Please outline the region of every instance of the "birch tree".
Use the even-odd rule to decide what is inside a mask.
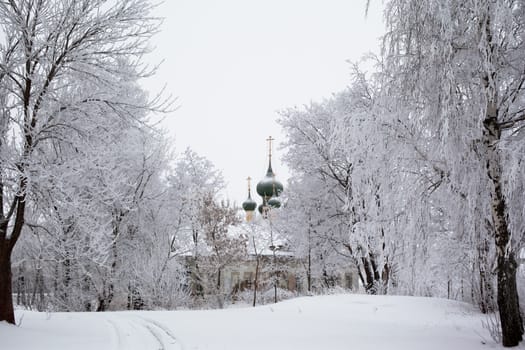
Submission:
[[[523,3],[516,1],[445,1],[441,2],[396,0],[386,3],[387,31],[383,48],[387,62],[387,74],[402,101],[410,105],[414,112],[404,119],[418,120],[422,132],[434,134],[440,141],[439,149],[445,156],[450,165],[450,173],[444,173],[444,178],[453,180],[466,170],[461,162],[462,158],[479,162],[477,179],[485,177],[487,185],[484,201],[490,208],[491,233],[496,249],[497,287],[497,301],[501,322],[504,346],[515,346],[522,340],[523,328],[516,286],[516,258],[524,230],[522,215],[511,208],[523,207],[523,201],[512,193],[522,187],[523,179],[515,170],[522,167],[519,138],[523,135],[524,115],[525,45],[524,38],[525,20]],[[475,211],[476,207],[470,206],[466,215]]]

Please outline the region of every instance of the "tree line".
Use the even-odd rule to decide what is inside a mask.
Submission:
[[[173,100],[162,93],[150,97],[141,87],[141,80],[154,74],[156,68],[145,65],[142,57],[150,51],[149,40],[159,29],[160,19],[152,16],[153,4],[144,0],[74,0],[69,1],[25,0],[0,2],[2,37],[0,53],[0,320],[15,323],[12,298],[21,305],[42,310],[106,310],[110,308],[169,308],[187,302],[186,269],[175,258],[191,250],[191,242],[203,235],[206,244],[225,245],[223,217],[232,219],[233,205],[217,201],[217,193],[225,185],[221,175],[210,162],[189,149],[178,155],[173,155],[164,132],[156,126],[157,116],[172,111]],[[214,272],[202,269],[203,277]]]
[[[349,87],[320,102],[281,111],[280,122],[287,136],[285,160],[293,172],[294,181],[289,189],[288,210],[295,216],[293,232],[307,255],[320,257],[333,249],[358,265],[361,283],[369,293],[386,293],[446,297],[473,302],[484,312],[499,311],[503,345],[514,346],[522,340],[523,323],[518,300],[517,261],[523,248],[525,230],[523,216],[525,108],[525,8],[520,1],[439,1],[393,0],[385,2],[386,33],[381,39],[381,54],[366,56],[368,71],[353,63]]]

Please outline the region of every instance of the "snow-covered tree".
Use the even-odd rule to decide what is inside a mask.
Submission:
[[[234,237],[229,232],[229,227],[239,223],[235,207],[227,201],[221,201],[218,196],[219,192],[224,186],[224,181],[222,175],[209,160],[199,155],[188,148],[177,161],[175,167],[168,177],[169,186],[168,191],[173,210],[174,230],[178,238],[174,244],[177,248],[185,256],[189,279],[187,283],[196,303],[208,303],[220,307],[224,306],[224,298],[221,294],[222,270],[226,264],[239,259],[244,252],[245,241],[244,237]],[[212,300],[201,299],[211,296]]]
[[[426,1],[394,0],[386,3],[387,33],[384,39],[385,73],[390,85],[389,90],[397,96],[397,105],[404,104],[410,112],[398,117],[407,124],[417,126],[417,132],[433,136],[438,142],[433,143],[431,155],[441,154],[447,165],[440,174],[436,184],[448,184],[454,188],[456,203],[450,199],[448,209],[463,207],[467,222],[473,222],[478,232],[488,231],[495,245],[498,293],[497,298],[503,334],[503,346],[516,346],[522,338],[523,328],[516,286],[516,256],[523,242],[523,199],[515,194],[523,185],[522,139],[524,122],[525,40],[525,8],[521,2],[513,1]],[[479,218],[479,207],[485,214],[487,206],[491,214],[489,218]],[[477,193],[467,192],[468,182],[475,183]],[[462,206],[457,204],[463,200],[467,202]]]
[[[390,216],[388,197],[382,197],[390,179],[385,177],[384,173],[389,170],[383,134],[375,105],[375,96],[378,90],[357,68],[353,75],[353,85],[346,90],[320,103],[313,103],[303,109],[291,109],[281,112],[281,124],[287,134],[287,142],[288,152],[285,158],[291,169],[296,172],[296,177],[305,183],[302,190],[309,194],[300,203],[307,206],[309,202],[315,207],[315,203],[321,200],[323,221],[328,221],[339,229],[326,229],[327,234],[333,234],[345,227],[343,236],[326,238],[344,250],[344,254],[350,256],[359,268],[359,276],[363,285],[370,293],[383,293],[387,291],[392,265],[392,235],[396,232],[387,228],[385,217]]]
[[[216,300],[216,304],[219,308],[223,308],[224,304],[224,296],[222,294],[222,287],[223,270],[226,265],[240,262],[247,257],[246,249],[246,239],[243,235],[237,236],[232,235],[229,231],[231,226],[239,224],[240,220],[237,214],[237,209],[224,200],[219,202],[209,194],[202,203],[201,210],[199,214],[199,223],[204,237],[203,242],[206,247],[204,252],[205,258],[198,263],[198,269],[196,269],[196,273],[205,294],[213,295]]]
[[[108,3],[104,1],[73,0],[69,1],[26,0],[0,2],[0,13],[3,38],[0,48],[0,89],[2,97],[2,136],[0,146],[0,319],[14,324],[11,287],[11,254],[24,229],[27,219],[26,214],[39,206],[38,199],[45,187],[71,185],[70,178],[51,175],[53,169],[60,171],[68,167],[68,174],[83,172],[82,155],[88,152],[95,135],[102,140],[118,130],[105,129],[109,124],[123,123],[140,127],[144,126],[144,111],[162,108],[158,100],[146,101],[138,90],[128,88],[139,79],[151,73],[141,64],[140,57],[148,51],[147,42],[156,30],[159,21],[147,16],[153,5],[144,0],[125,0]],[[71,221],[66,213],[60,213],[63,231],[74,230],[77,223]],[[63,186],[64,193],[69,192],[64,205],[75,200],[74,190]],[[60,157],[65,148],[70,155],[79,152],[77,157]],[[77,178],[73,187],[90,186]],[[58,206],[46,209],[50,212],[62,209]],[[105,115],[111,119],[98,125]],[[56,153],[56,163],[48,163]],[[99,163],[90,163],[100,167],[104,163]],[[50,180],[58,180],[54,186]]]

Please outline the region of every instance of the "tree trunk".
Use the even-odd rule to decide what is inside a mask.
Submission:
[[[308,253],[308,257],[307,276],[307,290],[310,294],[311,292],[312,285],[312,281],[311,264],[312,266],[311,257],[311,250],[309,247]]]
[[[11,250],[9,247],[9,240],[5,240],[0,243],[0,321],[7,321],[8,323],[15,324],[15,320],[14,313],[12,295],[12,284],[11,286],[12,279],[11,264],[10,260]]]
[[[390,266],[388,263],[388,259],[387,261],[384,265],[383,268],[381,275],[382,286],[383,290],[382,289],[382,294],[388,294],[388,287],[390,279],[390,275],[391,271]]]
[[[259,259],[258,255],[256,255],[256,265],[255,272],[254,285],[253,304],[252,304],[254,308],[256,305],[257,295],[258,283],[259,265],[260,260]]]
[[[255,243],[255,239],[252,235],[252,240],[256,262],[255,272],[254,281],[254,285],[253,302],[252,304],[254,308],[256,306],[257,296],[258,283],[259,273],[260,259],[257,251],[257,247]]]
[[[488,260],[489,248],[489,241],[483,238],[478,244],[479,285],[479,299],[478,304],[482,313],[494,312],[494,294],[493,290],[492,277],[489,270],[490,269]]]
[[[364,284],[365,290],[368,294],[377,294],[376,291],[374,283],[374,273],[372,267],[368,258],[366,257],[362,257],[361,260],[363,267],[365,273],[366,283]]]
[[[516,286],[516,275],[517,265],[513,253],[509,253],[508,257],[502,257],[498,256],[498,298],[497,298],[500,316],[502,331],[502,340],[504,346],[509,347],[517,346],[520,341],[523,340],[523,321],[520,313],[518,293]]]
[[[492,182],[491,191],[491,204],[493,224],[495,231],[495,240],[497,259],[497,286],[498,294],[497,298],[502,330],[502,345],[508,347],[517,346],[522,339],[523,331],[523,323],[520,312],[518,295],[516,281],[516,274],[517,264],[515,260],[511,245],[511,233],[509,229],[506,214],[506,205],[501,182],[501,172],[500,156],[497,148],[497,144],[500,139],[501,131],[497,122],[497,110],[493,103],[489,103],[487,109],[487,116],[484,122],[484,142],[486,146],[487,160],[486,164],[488,175]]]
[[[12,231],[11,237],[7,238],[8,223],[8,219],[4,218],[3,211],[2,209],[0,219],[2,223],[0,226],[0,321],[7,321],[8,323],[15,324],[14,310],[13,306],[12,291],[11,255],[16,242],[21,233],[22,228],[24,224],[25,202],[25,197],[21,196],[16,198],[16,204],[15,219]]]
[[[115,285],[117,268],[118,254],[118,250],[117,241],[120,235],[120,224],[124,215],[125,214],[120,211],[115,214],[115,220],[113,224],[112,240],[111,248],[112,262],[107,276],[108,282],[106,291],[106,281],[104,281],[104,286],[102,295],[99,295],[99,304],[96,311],[100,312],[108,310],[109,306],[113,300],[115,289]]]
[[[36,306],[37,310],[41,312],[45,311],[46,307],[45,292],[44,275],[43,277],[42,267],[39,265],[37,268],[36,272],[35,281],[35,293],[37,297],[38,295],[38,299],[36,302]]]
[[[96,311],[98,312],[102,312],[107,311],[112,300],[114,295],[114,287],[113,282],[110,282],[106,288],[106,284],[104,281],[104,285],[102,289],[104,291],[98,297],[98,305]]]
[[[224,307],[224,300],[221,291],[221,280],[222,270],[219,268],[217,272],[217,277],[215,289],[216,289],[216,295],[217,305],[219,309],[223,309]],[[235,295],[232,297],[235,298]]]
[[[276,269],[277,269],[277,262],[276,258],[275,249],[272,251],[273,255],[273,267],[274,271],[272,273],[274,281],[274,303],[277,303],[278,301],[277,289],[278,277]]]

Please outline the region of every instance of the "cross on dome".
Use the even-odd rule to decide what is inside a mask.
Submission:
[[[277,197],[282,193],[283,187],[282,183],[276,180],[271,164],[272,150],[272,142],[276,140],[270,135],[266,140],[268,144],[268,159],[269,161],[266,175],[256,186],[257,193],[262,197],[262,204],[259,205],[259,210],[265,219],[269,210],[279,208],[281,204]],[[253,217],[253,212],[257,206],[251,197],[251,183],[252,177],[247,177],[248,187],[248,198],[242,205],[247,215],[247,222],[251,221]]]
[[[270,135],[268,139],[265,140],[268,142],[268,152],[269,158],[271,158],[272,152],[272,141],[276,140],[271,136]]]

